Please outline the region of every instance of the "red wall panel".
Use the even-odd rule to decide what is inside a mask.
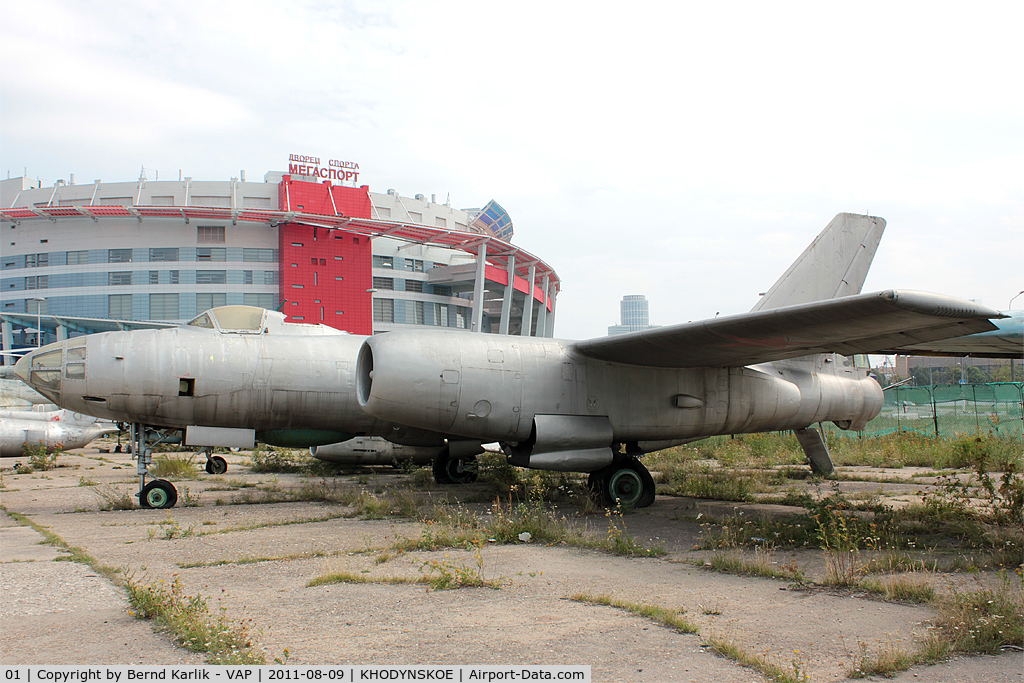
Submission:
[[[372,253],[369,237],[341,231],[288,223],[279,225],[280,298],[284,303],[282,309],[289,322],[320,323],[355,334],[372,334],[372,298],[368,290],[372,285]],[[335,215],[335,206],[339,215],[369,218],[371,213],[368,186],[352,188],[291,180],[286,174],[279,187],[280,208],[286,210]]]

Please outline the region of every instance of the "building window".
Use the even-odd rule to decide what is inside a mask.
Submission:
[[[196,295],[197,307],[197,311],[205,311],[209,309],[226,305],[226,293],[200,293]]]
[[[25,278],[25,290],[48,289],[48,276],[30,276]]]
[[[46,315],[48,312],[49,301],[45,299],[25,299],[25,307],[26,313],[31,314]]]
[[[159,271],[149,271],[149,284],[154,285],[159,283]]]
[[[132,319],[132,294],[119,294],[117,295],[108,295],[108,317],[115,319]]]
[[[67,265],[72,265],[89,264],[89,254],[88,250],[82,250],[80,251],[71,251],[67,252]]]
[[[390,299],[373,299],[373,314],[375,322],[394,322],[394,301]]]
[[[379,218],[390,218],[392,214],[391,213],[391,209],[388,207],[376,207],[375,205],[374,209],[377,213]]]
[[[170,283],[175,285],[179,284],[179,271],[177,270],[170,271]]]
[[[405,259],[406,270],[416,272],[424,272],[424,260],[409,259]]]
[[[425,309],[424,302],[420,301],[413,301],[413,324],[424,325],[424,315]]]
[[[179,318],[179,293],[155,293],[150,295],[150,318],[156,320],[174,320]]]
[[[418,280],[405,280],[405,291],[412,292],[423,293],[423,282]]]
[[[463,307],[456,307],[456,324],[457,328],[464,329],[468,328],[468,317],[467,308]]]
[[[275,309],[275,295],[266,293],[244,293],[243,302],[246,305],[259,307],[271,310]]]
[[[108,284],[114,286],[124,286],[132,284],[132,271],[124,271],[122,272],[112,272],[108,273]]]
[[[434,324],[438,326],[448,327],[448,305],[437,304],[433,304],[434,311]]]
[[[225,243],[225,226],[198,226],[198,244],[221,244]]]
[[[372,277],[372,287],[379,290],[394,290],[394,278],[377,277]]]
[[[446,227],[447,223],[446,219],[441,217],[435,217],[435,223],[436,227]]]
[[[264,284],[269,285],[274,285],[278,284],[278,271],[263,271],[264,275]]]
[[[409,212],[410,217],[411,221],[418,223],[423,223],[423,214],[420,212]]]
[[[196,272],[196,284],[226,284],[226,271],[222,270],[201,270]]]
[[[37,254],[30,254],[26,255],[26,267],[47,267],[49,264],[49,253],[39,253]]]
[[[108,263],[127,263],[132,262],[132,249],[110,249],[108,252]]]
[[[170,262],[179,260],[179,252],[178,248],[149,248],[149,261],[154,262]]]
[[[249,270],[245,270],[243,273],[243,284],[249,285],[253,285],[253,271]]]
[[[196,249],[196,257],[197,261],[226,261],[226,248],[210,247],[201,247]]]
[[[274,262],[276,259],[274,249],[244,248],[243,251],[243,261],[250,262]]]
[[[372,260],[372,267],[377,268],[382,268],[393,269],[394,267],[393,257],[373,255]]]
[[[433,288],[433,294],[440,296],[452,296],[452,290],[450,286],[442,286],[434,285]]]

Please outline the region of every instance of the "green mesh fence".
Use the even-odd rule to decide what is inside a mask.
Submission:
[[[1024,383],[1018,382],[1001,383],[942,385],[919,387],[895,387],[884,391],[885,403],[880,413],[860,434],[864,436],[879,436],[898,431],[913,431],[932,436],[950,437],[959,434],[987,434],[1007,438],[1024,439]]]

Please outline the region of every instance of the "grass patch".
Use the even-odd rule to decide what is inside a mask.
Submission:
[[[643,617],[683,634],[698,634],[698,629],[694,624],[684,617],[685,609],[671,609],[647,603],[636,603],[606,596],[597,596],[587,593],[572,594],[569,599],[578,602],[595,605],[608,606],[623,610],[635,615]]]
[[[430,579],[426,576],[414,577],[397,577],[393,576],[381,577],[370,577],[365,574],[346,571],[341,571],[325,575],[311,580],[307,583],[307,587],[313,587],[341,583],[355,584],[374,583],[398,585],[409,584],[423,584],[430,583]]]
[[[115,488],[109,485],[103,485],[95,486],[91,491],[97,496],[99,511],[130,510],[136,508],[134,495],[124,488]]]
[[[856,585],[859,587],[881,596],[888,600],[921,603],[927,604],[935,600],[936,592],[932,584],[926,579],[904,576],[878,578],[868,577],[860,580]]]
[[[795,582],[802,585],[809,582],[805,574],[795,564],[781,565],[772,560],[772,551],[764,548],[756,548],[752,559],[739,550],[717,551],[705,560],[698,560],[693,563],[698,566],[721,572],[734,574],[759,576]]]
[[[206,653],[209,664],[267,664],[263,653],[257,650],[248,624],[227,619],[223,609],[216,616],[210,612],[206,597],[186,595],[178,577],[169,585],[162,581],[144,584],[129,577],[126,583],[129,599],[134,615],[139,619],[152,619],[180,645],[193,651]]]
[[[22,453],[27,458],[29,467],[34,471],[48,471],[57,467],[57,459],[62,453],[60,449],[48,454],[46,447],[42,444],[33,444],[25,443],[22,447]]]
[[[180,454],[169,455],[163,454],[155,457],[152,463],[148,468],[148,475],[155,479],[196,479],[199,475],[195,462],[195,454],[184,455]]]
[[[751,654],[732,642],[717,636],[711,636],[704,641],[705,647],[720,655],[738,663],[742,666],[756,670],[768,678],[778,683],[806,683],[810,680],[810,676],[800,668],[802,663],[796,658],[791,663],[792,671],[788,671],[764,658]]]
[[[997,654],[1005,647],[1024,648],[1024,580],[1019,576],[1004,571],[1001,575],[1001,583],[997,588],[968,591],[952,590],[950,594],[939,599],[937,604],[938,616],[935,623],[938,637],[947,642],[954,652],[985,654]]]

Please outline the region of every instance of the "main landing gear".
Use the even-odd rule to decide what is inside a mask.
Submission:
[[[588,486],[595,501],[604,507],[612,507],[619,505],[624,507],[641,508],[649,506],[655,501],[655,486],[652,475],[647,469],[635,456],[618,454],[611,464],[600,470],[590,473],[588,480]]]
[[[436,483],[444,485],[474,483],[477,479],[477,465],[475,456],[452,457],[450,447],[446,446],[435,456],[432,467],[433,476]]]

